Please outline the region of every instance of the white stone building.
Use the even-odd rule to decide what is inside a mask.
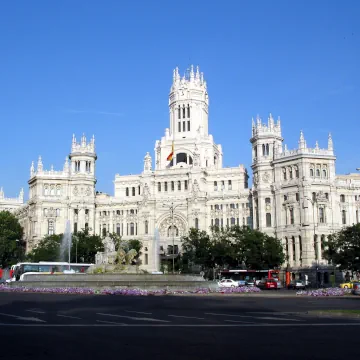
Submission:
[[[25,190],[21,189],[18,197],[12,198],[6,198],[2,186],[0,189],[0,211],[6,211],[13,212],[17,209],[24,205],[24,191]]]
[[[142,265],[145,269],[152,270],[159,268],[158,258],[180,251],[180,238],[192,227],[208,230],[211,225],[230,226],[235,224],[253,226],[282,240],[288,259],[286,265],[294,270],[323,264],[321,239],[344,226],[358,222],[360,202],[360,175],[354,174],[337,176],[335,172],[335,158],[332,140],[329,134],[327,149],[320,149],[317,143],[314,148],[308,148],[301,132],[298,149],[289,151],[283,144],[280,121],[275,122],[270,114],[267,125],[258,118],[252,125],[252,168],[254,177],[252,190],[248,188],[248,174],[243,165],[232,168],[224,168],[222,148],[208,131],[209,96],[203,74],[192,68],[181,78],[177,67],[173,73],[173,80],[169,96],[169,125],[163,137],[155,142],[155,154],[154,165],[149,152],[145,155],[143,173],[136,175],[115,175],[114,196],[95,191],[96,180],[95,173],[96,157],[94,137],[89,143],[83,135],[79,144],[73,136],[71,152],[61,171],[45,171],[40,157],[36,168],[31,164],[29,187],[29,201],[16,212],[25,230],[28,251],[46,234],[63,233],[66,222],[70,221],[72,229],[76,231],[87,227],[92,232],[103,236],[109,232],[117,233],[126,239],[136,238],[143,241]],[[174,209],[174,219],[170,209]]]

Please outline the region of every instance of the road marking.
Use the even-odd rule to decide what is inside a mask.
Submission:
[[[125,318],[138,321],[145,321],[162,322],[167,323],[170,322],[166,320],[154,319],[155,318],[137,317],[125,316],[121,315],[113,314],[97,313],[97,315],[106,316],[110,316],[114,317]]]
[[[80,317],[76,317],[67,315],[57,314],[58,317],[61,317],[75,319],[80,319],[81,321],[81,318]]]
[[[196,319],[203,320],[206,318],[192,317],[186,316],[172,315],[168,315],[170,317],[181,318],[192,319]]]
[[[123,323],[111,322],[109,321],[95,320],[100,323],[111,324],[120,325],[124,326],[125,324],[125,326],[128,324]]]
[[[5,316],[12,317],[20,320],[27,321],[32,321],[46,323],[46,321],[36,318],[32,317],[23,317],[9,314],[1,313],[0,314],[0,315]]]
[[[231,314],[227,314],[211,313],[204,313],[207,315],[221,316],[236,317],[241,317],[254,318],[254,316],[246,315],[241,315]]]
[[[35,313],[42,314],[44,314],[47,313],[39,310],[26,310],[24,311]]]
[[[246,323],[218,324],[126,324],[126,327],[153,327],[157,328],[162,327],[187,327],[206,328],[210,328],[245,327],[310,327],[330,327],[355,326],[360,326],[360,322],[355,323],[310,323],[282,324],[260,323],[244,324]],[[29,324],[7,323],[0,323],[0,327],[120,327],[120,326],[124,327],[124,325],[109,324]]]
[[[253,318],[264,320],[272,320],[289,321],[293,321],[298,322],[303,321],[305,320],[293,319],[284,318],[270,317],[255,317]]]
[[[148,315],[152,315],[152,313],[146,312],[142,312],[134,311],[124,310],[125,312],[132,313],[143,314]]]
[[[240,321],[234,320],[224,320],[224,321],[233,323],[237,323],[250,324],[256,324],[253,322]]]

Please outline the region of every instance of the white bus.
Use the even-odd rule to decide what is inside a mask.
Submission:
[[[11,281],[20,281],[24,279],[22,275],[27,274],[36,274],[38,273],[51,275],[71,273],[85,273],[93,264],[74,263],[60,262],[47,262],[43,261],[45,262],[33,263],[27,262],[19,263],[13,266],[12,265]]]

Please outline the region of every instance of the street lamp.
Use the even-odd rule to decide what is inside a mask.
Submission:
[[[174,275],[175,271],[175,254],[174,250],[175,250],[174,244],[175,240],[175,235],[174,216],[174,212],[177,207],[181,205],[181,204],[174,205],[174,204],[172,201],[170,205],[166,204],[163,204],[163,207],[167,207],[170,210],[172,222],[172,272]]]

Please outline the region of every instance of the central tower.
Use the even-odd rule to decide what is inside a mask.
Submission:
[[[209,103],[208,99],[207,86],[203,73],[199,73],[199,67],[196,68],[196,72],[194,72],[194,68],[193,66],[187,71],[181,79],[178,68],[174,69],[173,74],[173,82],[170,91],[169,99],[170,119],[170,136],[175,140],[189,138],[196,138],[197,133],[207,136],[208,134],[208,107]]]
[[[208,132],[208,115],[209,101],[206,82],[203,73],[200,73],[198,66],[194,72],[194,66],[191,66],[181,78],[178,67],[173,70],[173,79],[169,97],[169,104],[170,126],[165,131],[165,135],[160,141],[156,141],[155,150],[156,170],[170,168],[189,167],[212,168],[217,169],[222,167],[222,150],[221,145],[215,144],[212,136]]]

